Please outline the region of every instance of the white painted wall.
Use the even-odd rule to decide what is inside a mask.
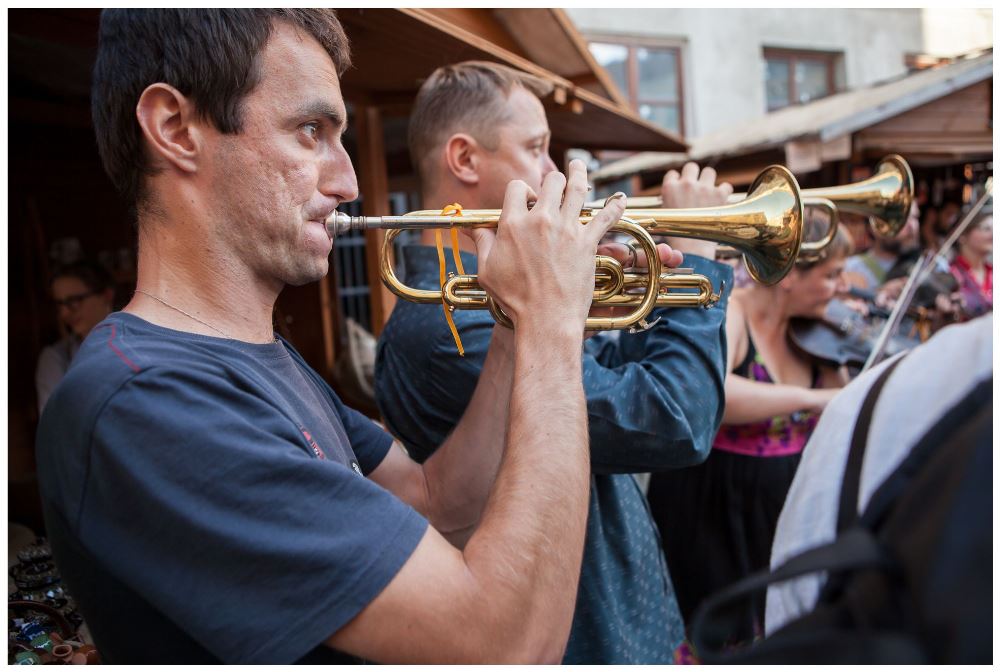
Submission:
[[[571,8],[566,10],[585,36],[652,38],[682,45],[686,134],[690,139],[766,113],[763,47],[775,47],[843,52],[843,84],[850,90],[906,73],[905,54],[920,53],[949,56],[992,45],[992,9],[611,9]]]
[[[991,9],[956,9],[939,7],[922,10],[922,20],[925,39],[925,52],[933,55],[950,56],[982,48],[993,47],[993,17]]]

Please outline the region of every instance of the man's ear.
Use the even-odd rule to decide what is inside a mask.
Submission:
[[[479,183],[480,179],[478,168],[480,159],[479,154],[482,149],[475,139],[465,133],[458,133],[451,136],[445,144],[444,151],[445,166],[454,177],[462,183],[471,186]]]
[[[173,87],[164,83],[155,83],[146,88],[141,95],[136,108],[136,116],[153,158],[154,162],[165,161],[186,172],[194,172],[197,168],[197,158],[203,144],[202,128],[195,112],[193,102]]]

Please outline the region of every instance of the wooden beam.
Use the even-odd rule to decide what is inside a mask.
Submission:
[[[334,322],[334,315],[339,316],[339,306],[335,300],[332,285],[333,281],[331,277],[333,270],[332,267],[330,272],[319,281],[320,299],[320,314],[324,356],[324,368],[323,375],[328,380],[332,379],[336,358],[336,326]]]
[[[550,10],[568,38],[574,43],[578,52],[587,64],[590,72],[585,75],[592,74],[606,93],[608,98],[623,108],[628,109],[630,104],[606,69],[598,63],[591,53],[586,40],[579,32],[572,20],[564,10],[556,8]]]
[[[389,214],[388,181],[384,147],[384,139],[380,109],[376,106],[365,104],[356,104],[355,111],[358,143],[360,190],[363,196],[362,211],[364,215],[374,216]],[[370,230],[365,233],[367,279],[370,292],[371,326],[373,334],[378,337],[394,306],[395,298],[382,283],[379,271],[379,254],[385,235],[384,231]]]

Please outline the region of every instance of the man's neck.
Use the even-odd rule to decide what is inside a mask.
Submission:
[[[193,242],[189,237],[167,225],[146,227],[140,234],[136,293],[125,309],[155,324],[182,331],[257,343],[271,342],[274,338],[272,322],[273,306],[282,287],[268,286],[259,279],[252,277],[248,270],[202,241]]]
[[[421,194],[423,209],[428,210],[433,210],[455,202],[455,198],[444,194],[431,191]],[[465,199],[458,200],[464,209],[494,209],[479,202],[473,194],[466,194]],[[459,250],[475,255],[477,250],[474,242],[467,235],[459,235]],[[421,244],[429,246],[436,246],[436,238],[434,230],[423,230],[421,234]],[[442,239],[446,248],[450,246],[450,236],[442,232]]]

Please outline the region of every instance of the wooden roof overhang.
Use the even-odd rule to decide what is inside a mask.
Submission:
[[[357,97],[390,113],[406,114],[422,81],[437,67],[466,60],[486,60],[499,62],[551,81],[555,91],[544,101],[555,145],[586,149],[612,149],[636,151],[685,151],[687,147],[681,138],[644,120],[621,104],[540,66],[528,58],[502,46],[455,23],[441,10],[406,9],[340,9],[338,13],[351,40],[354,66],[342,78],[346,98]]]

